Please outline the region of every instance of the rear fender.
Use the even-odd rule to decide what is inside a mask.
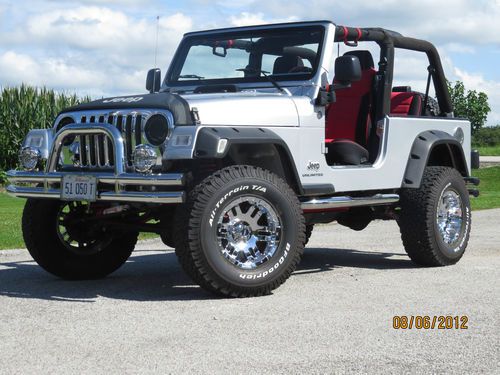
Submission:
[[[453,136],[443,131],[433,130],[420,133],[416,138],[413,144],[409,157],[402,185],[403,188],[420,188],[425,166],[446,166],[454,168],[460,172],[465,177],[469,176],[466,159],[460,142]]]

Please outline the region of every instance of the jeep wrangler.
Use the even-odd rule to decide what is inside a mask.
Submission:
[[[185,34],[162,83],[160,69],[149,70],[145,86],[149,94],[103,99],[65,109],[57,116],[52,129],[30,130],[20,149],[20,170],[8,171],[8,193],[27,199],[22,219],[24,242],[35,261],[48,272],[65,279],[90,279],[103,277],[117,270],[130,257],[140,232],[156,233],[174,250],[185,272],[204,289],[220,295],[237,297],[266,295],[283,283],[295,269],[315,224],[335,222],[358,231],[377,219],[398,221],[405,250],[415,263],[422,266],[444,266],[456,263],[464,254],[471,229],[470,195],[477,195],[478,180],[471,176],[470,122],[455,118],[439,55],[433,44],[379,28],[357,28],[338,26],[326,20],[202,31]],[[428,64],[426,93],[419,93],[406,86],[393,87],[395,52],[399,48],[427,55]],[[352,48],[337,58],[337,47],[341,42]],[[376,65],[370,48],[381,52]]]

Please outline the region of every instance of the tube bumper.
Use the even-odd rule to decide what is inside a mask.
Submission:
[[[10,183],[6,189],[9,194],[17,197],[28,198],[39,198],[62,199],[61,187],[64,176],[71,175],[95,177],[96,183],[96,191],[95,200],[100,201],[133,202],[168,204],[176,204],[183,203],[185,193],[179,188],[184,186],[184,174],[169,173],[165,174],[142,174],[126,172],[125,159],[125,144],[120,131],[114,126],[107,123],[94,123],[90,125],[85,123],[78,123],[65,126],[55,134],[47,160],[47,166],[43,172],[32,172],[12,170],[7,173],[7,177]],[[74,135],[105,135],[113,144],[114,161],[113,172],[104,171],[97,168],[89,170],[67,171],[58,171],[59,158],[65,139]]]
[[[86,173],[78,172],[70,172],[66,173],[56,172],[47,173],[43,172],[29,172],[12,170],[7,173],[7,177],[10,183],[6,189],[7,193],[14,196],[24,198],[40,198],[61,199],[61,184],[63,176],[68,174],[83,175],[90,175],[96,178],[98,191],[97,190],[96,199],[102,201],[135,202],[170,204],[184,203],[184,191],[154,191],[159,187],[182,187],[184,184],[184,178],[183,174],[158,174],[144,175],[133,173],[124,173],[117,175],[110,173],[102,173],[90,172]],[[130,186],[139,186],[147,190],[131,191],[125,189]],[[31,184],[36,186],[26,186],[26,184]]]

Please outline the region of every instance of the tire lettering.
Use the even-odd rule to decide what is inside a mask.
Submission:
[[[252,190],[253,190],[259,191],[264,193],[268,190],[266,188],[258,185],[252,185]]]
[[[453,251],[455,252],[459,252],[463,246],[466,239],[467,239],[467,235],[466,235],[469,229],[470,221],[470,210],[467,206],[466,209],[466,216],[465,214],[466,220],[466,226],[463,233],[464,233],[463,237],[460,243]]]
[[[276,262],[274,266],[265,271],[260,273],[261,274],[255,275],[239,274],[240,279],[245,279],[249,280],[251,279],[256,280],[254,279],[264,278],[278,269],[280,265],[284,263],[285,260],[288,255],[291,245],[287,242],[286,247],[284,253],[280,258],[278,262]]]
[[[223,203],[232,195],[241,191],[249,190],[251,186],[247,185],[243,185],[230,191],[223,196],[216,204],[214,208],[211,212],[209,222],[209,224],[212,228],[216,212]]]

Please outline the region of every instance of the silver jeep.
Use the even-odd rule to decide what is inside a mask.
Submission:
[[[28,198],[22,219],[24,238],[32,257],[48,272],[66,279],[102,278],[119,268],[131,255],[140,232],[158,233],[166,245],[173,247],[184,269],[194,281],[207,290],[226,296],[255,296],[267,294],[284,282],[296,267],[315,224],[334,222],[361,231],[374,219],[397,219],[406,251],[414,262],[425,267],[455,264],[465,252],[471,227],[470,194],[477,195],[478,180],[471,176],[470,122],[455,118],[439,55],[433,44],[379,28],[350,28],[323,21],[222,29],[188,33],[184,37],[162,82],[160,69],[150,70],[145,84],[149,94],[103,99],[66,109],[59,114],[52,129],[31,131],[24,140],[20,153],[21,170],[8,171],[10,195]],[[406,86],[393,87],[394,57],[396,48],[426,54],[429,63],[426,93],[417,92]],[[339,42],[351,47],[346,54],[337,56]],[[378,63],[370,51],[379,50]]]

